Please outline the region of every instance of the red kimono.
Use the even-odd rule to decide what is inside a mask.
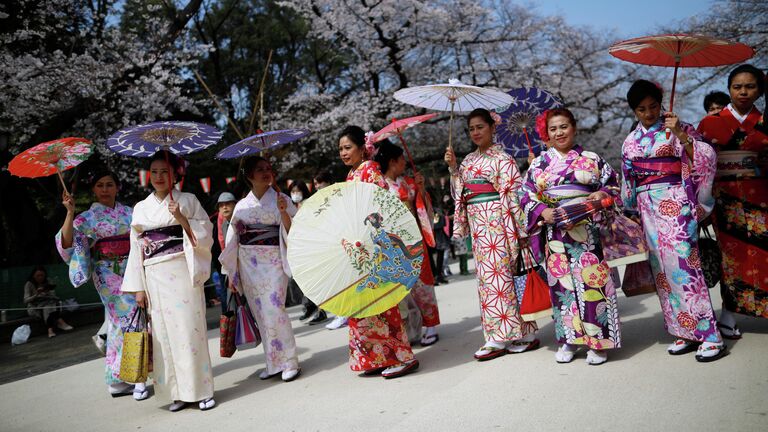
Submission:
[[[396,305],[381,314],[359,319],[348,318],[350,343],[350,368],[354,371],[365,371],[388,367],[413,360],[414,356],[406,332],[398,306]],[[387,184],[380,170],[378,163],[371,161],[364,161],[357,169],[350,171],[347,177],[347,181],[359,181],[372,183],[387,189]]]
[[[717,114],[705,117],[699,125],[699,130],[718,152],[717,172],[712,194],[716,197],[715,215],[715,230],[723,254],[721,289],[724,307],[729,311],[768,319],[768,176],[762,160],[768,150],[768,128],[761,113],[755,107],[741,123],[733,113],[730,105]]]

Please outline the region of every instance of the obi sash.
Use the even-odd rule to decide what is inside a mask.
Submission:
[[[239,234],[239,243],[242,245],[279,246],[279,225],[269,225],[257,223],[246,225],[245,232]]]
[[[491,183],[484,179],[475,179],[466,181],[462,193],[462,200],[467,204],[474,204],[499,200],[500,196],[498,192]]]
[[[92,246],[92,255],[95,260],[111,260],[128,257],[130,248],[130,237],[128,233],[119,235],[101,238]]]
[[[183,251],[183,228],[179,225],[168,226],[146,231],[139,235],[140,242],[141,240],[143,256],[145,260],[151,258],[177,253]]]
[[[540,197],[541,201],[553,208],[558,207],[574,199],[579,198],[586,197],[595,191],[592,186],[581,184],[563,184],[561,185],[553,186],[543,191]]]
[[[635,179],[635,187],[659,184],[680,184],[682,180],[681,174],[682,172],[682,163],[679,157],[663,157],[661,158],[644,158],[631,161],[632,166],[629,174]]]
[[[718,152],[716,178],[731,177],[737,177],[741,178],[748,177],[760,177],[761,173],[759,168],[757,152],[734,150],[725,150]]]

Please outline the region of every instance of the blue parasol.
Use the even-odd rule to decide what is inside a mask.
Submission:
[[[562,106],[561,102],[554,96],[548,92],[534,87],[522,87],[510,91],[507,93],[515,99],[500,115],[502,122],[496,129],[497,142],[503,145],[508,153],[515,157],[525,157],[530,153],[539,154],[543,141],[536,131],[535,122],[537,116],[546,110]]]
[[[176,121],[165,121],[133,126],[120,130],[112,135],[107,141],[107,147],[115,153],[133,157],[150,157],[160,150],[166,150],[177,155],[185,155],[199,151],[216,144],[223,135],[221,131],[211,126],[194,122]]]
[[[223,149],[215,157],[219,159],[232,159],[245,156],[283,145],[300,139],[309,135],[310,131],[306,129],[288,129],[281,130],[262,132],[242,140]]]

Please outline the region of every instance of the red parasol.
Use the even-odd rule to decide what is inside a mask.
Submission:
[[[659,35],[636,38],[615,43],[609,49],[609,53],[615,57],[632,63],[655,66],[674,67],[674,71],[669,111],[673,111],[677,72],[679,67],[709,67],[740,63],[752,57],[755,53],[754,49],[745,44],[701,35],[673,34]],[[667,129],[667,139],[671,132]]]
[[[65,192],[69,193],[60,172],[73,168],[88,158],[93,150],[91,141],[85,138],[69,137],[42,143],[30,148],[19,154],[11,161],[8,167],[11,174],[21,177],[31,178],[44,177],[57,173]]]
[[[554,217],[556,227],[568,230],[572,228],[579,222],[584,220],[598,212],[613,206],[614,202],[613,197],[607,197],[602,199],[584,201],[584,202],[567,205],[562,206],[554,209],[555,212]]]

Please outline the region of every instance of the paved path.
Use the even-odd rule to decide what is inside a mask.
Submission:
[[[437,288],[441,314],[440,341],[432,347],[414,349],[422,367],[416,374],[387,382],[379,377],[361,377],[349,370],[347,363],[347,332],[306,326],[298,322],[299,308],[291,308],[303,374],[296,382],[260,381],[257,373],[264,367],[261,348],[237,353],[232,359],[219,359],[217,331],[209,331],[218,405],[213,411],[201,412],[194,408],[173,414],[166,410],[168,402],[154,397],[138,403],[129,398],[110,399],[102,380],[103,360],[97,359],[0,386],[0,431],[228,431],[471,431],[492,430],[539,431],[562,430],[619,431],[648,430],[693,431],[727,431],[768,430],[768,321],[743,318],[739,320],[746,337],[730,344],[731,355],[710,365],[697,363],[692,354],[674,358],[664,352],[671,339],[664,331],[657,298],[650,295],[632,298],[619,297],[625,347],[611,354],[609,363],[596,367],[585,365],[583,351],[572,364],[561,365],[554,362],[553,324],[540,319],[543,348],[533,352],[503,357],[483,364],[472,360],[472,354],[482,343],[474,278],[455,278],[452,283]]]

